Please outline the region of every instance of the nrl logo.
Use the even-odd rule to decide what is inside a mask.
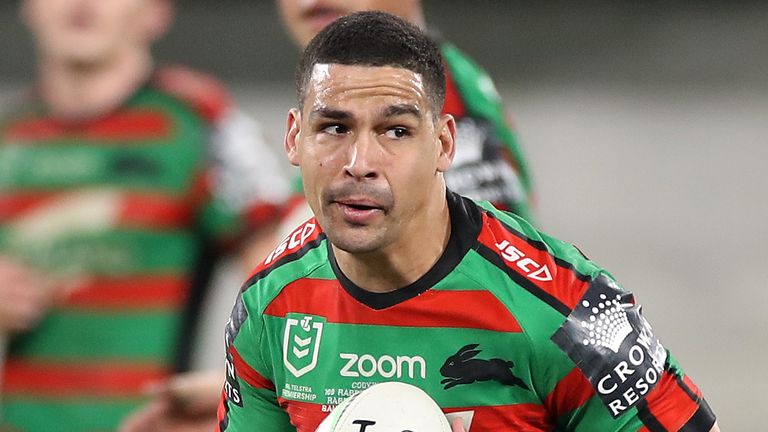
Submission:
[[[325,320],[314,316],[303,316],[301,319],[289,318],[286,321],[283,344],[283,358],[285,367],[297,378],[311,371],[316,367],[319,353],[319,349],[324,323]]]

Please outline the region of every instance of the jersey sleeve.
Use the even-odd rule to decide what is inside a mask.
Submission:
[[[599,431],[671,431],[708,432],[715,423],[715,416],[697,388],[656,336],[633,295],[619,287],[613,279],[603,272],[591,280],[583,297],[551,339],[560,351],[559,356],[555,349],[543,360],[555,382],[547,387],[553,388],[546,396],[543,405],[563,430],[578,432]]]
[[[230,432],[260,430],[273,432],[296,431],[291,425],[288,416],[279,405],[271,373],[271,367],[267,362],[268,356],[262,354],[263,327],[260,315],[251,316],[241,293],[235,303],[225,331],[226,353],[226,380],[217,414],[218,422],[216,432]]]
[[[209,165],[206,170],[206,180],[209,191],[208,200],[204,202],[202,224],[206,232],[212,233],[214,238],[221,238],[228,234],[242,232],[260,228],[265,224],[277,220],[284,205],[290,196],[290,186],[288,178],[278,162],[275,152],[265,141],[260,127],[256,122],[237,109],[231,108],[214,125],[211,136],[209,150]]]
[[[277,220],[284,204],[290,196],[290,186],[288,177],[277,160],[276,150],[266,142],[259,124],[240,110],[229,92],[219,81],[209,75],[180,66],[169,66],[157,70],[153,77],[153,84],[158,88],[181,101],[198,116],[207,128],[206,159],[192,188],[192,200],[197,212],[198,224],[203,232],[212,238],[221,241],[237,240],[249,232]]]

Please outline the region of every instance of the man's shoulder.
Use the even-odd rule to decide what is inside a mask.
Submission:
[[[213,76],[184,66],[175,65],[159,68],[153,74],[149,83],[152,88],[183,103],[206,121],[212,123],[216,123],[235,105],[231,94],[223,84]]]
[[[242,288],[244,297],[254,300],[258,299],[259,303],[264,307],[279,294],[284,287],[298,280],[309,277],[321,267],[330,267],[327,251],[326,237],[315,218],[311,218],[300,225],[283,238],[273,250],[256,267],[246,281]]]
[[[588,258],[574,245],[547,235],[535,228],[524,219],[514,214],[497,209],[492,204],[485,202],[477,202],[483,220],[476,251],[489,263],[505,272],[515,286],[519,286],[537,296],[542,304],[546,304],[566,316],[576,307],[592,281],[606,272]]]

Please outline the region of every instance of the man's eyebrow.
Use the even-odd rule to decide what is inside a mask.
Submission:
[[[412,115],[420,118],[421,112],[417,106],[408,104],[397,104],[386,107],[383,112],[384,117],[390,117],[402,115]]]
[[[353,117],[351,113],[347,111],[325,107],[322,107],[315,109],[310,113],[310,117],[319,117],[332,119],[339,120],[348,120]]]

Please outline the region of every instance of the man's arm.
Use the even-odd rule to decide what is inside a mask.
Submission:
[[[683,430],[697,432],[718,431],[715,416],[698,388],[684,372],[676,360],[661,343],[644,317],[632,294],[623,290],[606,273],[599,273],[590,281],[586,292],[561,326],[551,337],[551,344],[540,349],[553,382],[542,385],[539,389],[551,389],[548,394],[544,394],[545,406],[561,427],[573,432],[628,430]]]

